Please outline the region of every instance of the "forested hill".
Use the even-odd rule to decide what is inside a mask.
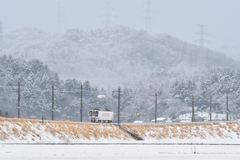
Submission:
[[[60,77],[64,79],[74,78],[84,80],[89,80],[95,85],[107,86],[120,85],[126,82],[130,83],[135,79],[140,80],[161,70],[169,70],[178,72],[186,69],[190,72],[193,70],[200,70],[208,68],[228,68],[233,69],[239,66],[236,62],[225,55],[211,50],[187,43],[178,39],[165,34],[151,35],[144,31],[137,31],[127,27],[119,26],[114,28],[104,29],[99,29],[87,31],[76,29],[67,30],[65,33],[57,34],[46,32],[36,29],[26,28],[10,32],[4,35],[4,46],[2,55],[11,55],[16,58],[20,57],[26,60],[35,59],[39,59],[49,66],[51,70],[58,72]]]
[[[4,35],[4,45],[2,55],[0,59],[0,86],[0,101],[2,113],[8,111],[10,115],[17,116],[17,82],[21,82],[21,115],[26,117],[33,116],[39,117],[43,114],[50,119],[51,117],[51,105],[52,101],[51,90],[53,84],[55,88],[55,118],[66,119],[79,120],[80,92],[79,94],[81,82],[84,85],[83,110],[86,121],[88,109],[97,108],[107,108],[114,111],[117,115],[117,100],[110,94],[120,86],[122,90],[121,101],[121,121],[130,122],[136,120],[136,111],[139,111],[141,120],[150,121],[154,116],[154,101],[152,96],[156,91],[159,97],[158,106],[158,116],[171,117],[176,117],[183,113],[190,112],[191,108],[191,96],[195,95],[195,103],[196,111],[204,112],[208,112],[209,100],[209,96],[213,95],[213,111],[224,113],[226,95],[229,95],[229,106],[231,106],[229,112],[233,117],[237,117],[240,112],[240,107],[239,103],[240,95],[240,75],[239,66],[237,62],[223,54],[204,48],[184,42],[168,35],[151,35],[146,32],[133,30],[126,27],[119,26],[114,28],[83,31],[76,29],[69,30],[61,34],[48,33],[37,29],[22,29],[11,32]],[[107,95],[102,100],[96,97],[100,94]]]
[[[26,61],[21,59],[17,59],[10,57],[4,56],[0,58],[0,109],[1,113],[9,112],[9,116],[17,117],[18,97],[18,82],[20,82],[20,117],[30,118],[30,116],[34,116],[40,118],[42,114],[49,120],[51,116],[52,106],[52,86],[54,86],[54,103],[55,119],[64,119],[79,120],[79,115],[80,99],[79,101],[81,84],[83,83],[84,93],[83,97],[84,99],[83,103],[84,105],[84,117],[86,117],[88,110],[100,104],[104,104],[106,100],[100,100],[96,101],[98,95],[101,90],[101,94],[105,94],[104,89],[100,90],[91,87],[91,85],[89,81],[82,82],[76,79],[60,80],[57,73],[49,70],[47,65],[45,65],[39,60],[34,60]]]
[[[34,60],[26,61],[21,59],[17,59],[10,57],[4,56],[0,58],[0,113],[8,112],[10,116],[17,117],[18,97],[18,82],[20,82],[20,105],[21,117],[29,118],[33,116],[40,118],[43,113],[47,119],[51,119],[52,107],[52,86],[54,86],[54,111],[55,119],[73,120],[78,121],[80,118],[80,87],[83,82],[83,120],[88,121],[88,110],[95,108],[108,109],[114,111],[114,115],[117,115],[117,108],[118,104],[117,97],[111,92],[114,90],[109,90],[99,87],[98,88],[92,87],[89,81],[83,81],[74,79],[60,80],[57,73],[50,70],[44,63],[39,60]],[[158,95],[158,116],[165,117],[175,118],[183,113],[191,112],[192,101],[190,100],[193,94],[195,97],[195,112],[209,112],[209,97],[211,94],[213,98],[212,103],[214,113],[224,113],[226,109],[226,96],[229,95],[229,116],[239,119],[240,107],[239,103],[240,99],[240,70],[236,71],[228,69],[212,69],[196,73],[191,76],[187,76],[183,73],[169,72],[165,71],[159,72],[150,76],[152,83],[139,82],[135,87],[127,86],[121,88],[121,122],[132,122],[137,119],[136,114],[137,110],[140,114],[140,119],[149,122],[154,118],[154,97],[151,96],[157,91]],[[102,98],[98,98],[98,95],[106,95]]]

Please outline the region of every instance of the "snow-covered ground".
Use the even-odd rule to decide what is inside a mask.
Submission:
[[[115,160],[122,159],[130,160],[138,159],[151,160],[160,159],[177,160],[175,159],[194,160],[204,160],[226,160],[235,160],[240,159],[240,146],[238,145],[188,145],[0,145],[0,160],[28,160],[32,159],[37,160],[44,159],[55,160],[78,159],[87,159],[91,160],[96,159],[100,160],[103,159]],[[196,154],[193,153],[196,152]]]
[[[240,144],[240,122],[223,122],[221,123],[215,122],[211,123],[189,123],[183,124],[185,123],[174,124],[142,125],[124,124],[123,126],[133,131],[143,138],[145,143],[153,143],[170,144],[168,143],[175,144],[189,144],[193,143],[204,144]]]
[[[124,143],[167,144],[240,144],[240,122],[224,122],[220,123],[216,122],[210,123],[200,123],[178,124],[159,124],[155,125],[137,124],[123,124],[122,126],[131,130],[144,139],[143,141],[137,141],[129,134],[124,131],[117,126],[112,125],[84,123],[77,123],[68,121],[64,122],[57,122],[59,121],[41,123],[35,120],[13,119],[0,119],[0,144],[14,143],[34,143],[40,144],[53,143],[57,144],[66,143],[119,143],[123,144]]]

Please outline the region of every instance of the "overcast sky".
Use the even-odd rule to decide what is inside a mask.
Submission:
[[[199,31],[199,25],[205,25],[205,32],[210,33],[204,37],[212,43],[205,45],[208,47],[214,49],[219,48],[224,45],[240,46],[240,17],[240,0],[151,0],[152,18],[152,34],[162,33],[166,33],[191,43],[199,38],[195,33]],[[63,32],[67,29],[76,28],[87,30],[105,27],[106,0],[0,0],[0,19],[3,23],[3,32],[5,33],[19,28],[30,27],[38,28],[44,30],[53,32],[57,32],[58,2],[61,4],[61,32]],[[112,26],[117,25],[125,25],[135,29],[145,29],[145,19],[146,0],[109,0],[111,8],[111,15]]]

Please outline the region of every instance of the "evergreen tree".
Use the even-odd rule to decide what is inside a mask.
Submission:
[[[4,115],[4,117],[8,118],[9,116],[8,112],[6,111]]]
[[[0,110],[0,117],[3,117],[3,113],[1,109]]]

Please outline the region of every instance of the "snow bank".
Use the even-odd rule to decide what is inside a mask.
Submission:
[[[131,136],[124,132],[114,125],[100,124],[79,123],[67,121],[61,122],[54,121],[50,121],[42,123],[36,120],[14,119],[6,119],[0,118],[0,143],[75,143],[98,142],[119,142],[130,141],[132,140]]]
[[[240,144],[240,122],[232,122],[220,123],[216,122],[210,123],[191,123],[187,124],[149,125],[127,124],[123,124],[122,126],[131,130],[144,139],[144,141],[136,141],[127,133],[112,124],[98,124],[84,123],[65,121],[60,122],[58,121],[46,121],[42,123],[36,120],[14,119],[8,119],[0,118],[0,143],[179,143],[183,144],[186,143],[219,144]]]
[[[126,124],[122,126],[128,128],[133,131],[145,140],[145,142],[160,143],[182,143],[180,144],[188,143],[217,144],[240,144],[240,123],[236,121],[237,122],[232,122],[220,123],[216,122],[210,123],[200,123],[176,124],[172,124],[164,125],[166,124],[158,125],[138,125]]]

